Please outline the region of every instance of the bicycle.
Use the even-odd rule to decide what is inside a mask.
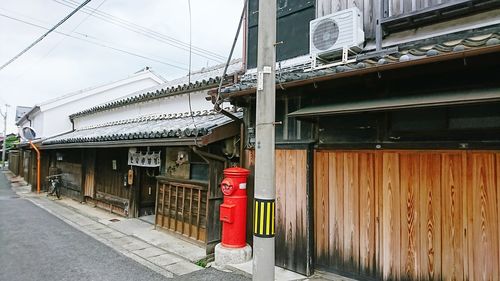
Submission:
[[[59,200],[60,198],[60,188],[61,178],[62,174],[57,174],[55,175],[47,176],[47,179],[50,183],[49,189],[47,193],[47,197],[51,195],[53,196],[55,193],[55,195]]]

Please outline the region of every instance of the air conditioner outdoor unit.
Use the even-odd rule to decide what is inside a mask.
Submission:
[[[354,7],[312,20],[310,23],[310,54],[312,58],[329,58],[341,56],[344,50],[360,51],[361,47],[364,42],[363,19],[362,15],[358,8]]]

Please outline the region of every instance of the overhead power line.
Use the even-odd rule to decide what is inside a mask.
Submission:
[[[13,62],[42,40],[49,34],[66,21],[78,11],[91,1],[92,0],[86,0],[74,10],[54,26],[47,31],[47,32],[37,39],[35,41],[22,51],[0,67],[0,71]]]
[[[27,69],[29,70],[28,71],[46,58],[64,41],[64,40],[69,37],[63,37],[54,45],[41,57],[35,62],[30,64],[30,65]],[[70,34],[74,33],[76,29],[84,23],[90,16],[91,15],[87,15],[83,20],[79,22],[79,24],[72,29],[69,33]],[[93,12],[99,9],[106,1],[107,0],[102,0],[102,1],[97,7],[93,8]],[[13,78],[16,80],[25,75],[28,72],[21,72],[20,74]],[[32,19],[36,21],[40,21],[39,20],[23,15],[20,16],[26,17]],[[13,12],[19,15],[21,15],[19,13],[15,12]],[[10,12],[12,12],[11,11],[4,9],[2,9]]]
[[[182,50],[189,52],[190,48],[190,44],[148,28],[126,20],[102,11],[97,11],[91,15],[101,20],[120,27],[149,38]],[[192,46],[192,53],[199,56],[218,62],[222,62],[226,57],[216,53],[196,46]],[[68,7],[72,8],[79,3],[72,0],[52,0],[55,2]],[[92,11],[89,7],[81,10],[84,13],[90,14]]]
[[[75,33],[85,37],[85,38],[81,38],[71,34],[59,31],[53,31],[55,33],[69,37],[89,43],[102,47],[126,54],[141,58],[162,64],[183,70],[187,70],[187,68],[153,58],[143,55],[130,51],[118,47],[110,46],[110,45],[90,40],[86,38],[96,38],[94,37],[88,36],[82,33],[76,32]],[[30,22],[20,19],[4,14],[0,13],[0,16],[26,24],[32,26],[43,29],[48,30],[49,28]]]
[[[123,19],[102,11],[99,11],[93,15],[93,16],[99,19],[118,26],[141,35],[148,37],[169,45],[189,52],[189,43],[184,42],[173,37],[169,36],[163,34],[148,28]],[[216,61],[222,61],[225,57],[213,52],[199,47],[193,46],[194,53],[200,56]],[[71,8],[78,4],[75,0],[54,0],[53,1]],[[87,7],[81,11],[85,13],[90,13],[89,9]]]

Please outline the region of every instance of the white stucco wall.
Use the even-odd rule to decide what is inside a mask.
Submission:
[[[41,111],[28,118],[32,120],[30,125],[36,130],[38,137],[45,138],[57,135],[71,131],[73,128],[69,115],[87,108],[129,95],[141,90],[159,85],[165,81],[150,72],[146,71],[118,81],[89,89],[85,89],[39,104]],[[25,121],[19,127],[29,126],[29,121]]]

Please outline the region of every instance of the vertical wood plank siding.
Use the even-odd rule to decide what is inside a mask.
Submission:
[[[388,280],[499,280],[500,256],[500,152],[495,151],[320,151],[315,151],[314,215],[315,261],[318,268],[370,278]]]
[[[317,17],[323,16],[349,8],[356,7],[363,13],[363,21],[365,36],[368,38],[374,38],[374,31],[378,1],[366,0],[317,0]],[[387,0],[387,8],[389,17],[397,16],[413,12],[452,1],[453,0]]]
[[[84,195],[88,197],[94,198],[94,193],[95,193],[94,189],[95,179],[94,177],[95,173],[95,149],[90,149],[86,151],[84,160],[85,162],[85,172],[84,191]]]
[[[419,257],[421,262],[420,277],[425,280],[434,280],[439,279],[441,267],[440,264],[440,233],[441,235],[440,226],[440,197],[441,155],[437,154],[423,154],[420,158],[420,178],[421,187],[420,200],[420,211],[421,215],[420,224],[420,237],[421,245]]]
[[[317,17],[320,17],[349,8],[353,7],[357,7],[363,14],[363,22],[365,35],[370,38],[374,36],[374,26],[375,22],[374,13],[374,1],[370,0],[317,0]]]
[[[207,235],[206,231],[207,225],[207,213],[206,215],[208,196],[208,189],[207,185],[199,185],[179,183],[158,179],[158,192],[156,216],[156,225],[165,229],[187,237],[196,241],[207,242]]]
[[[465,218],[463,214],[463,201],[465,186],[461,175],[466,171],[462,171],[462,155],[458,153],[456,154],[449,154],[443,155],[442,162],[442,176],[441,181],[442,185],[441,189],[442,195],[442,216],[443,220],[442,229],[442,249],[449,249],[446,253],[442,255],[442,268],[443,276],[448,276],[452,280],[460,280],[464,273],[463,263],[464,251],[464,238],[463,229],[465,229]]]
[[[94,168],[94,185],[95,199],[99,207],[104,208],[122,215],[129,215],[134,216],[134,212],[129,214],[129,207],[133,207],[130,203],[130,199],[135,197],[134,193],[137,189],[136,187],[124,186],[124,178],[129,168],[127,165],[127,148],[117,148],[115,149],[96,149]],[[115,170],[113,170],[112,160],[116,160],[117,165]]]
[[[472,212],[473,216],[471,233],[474,246],[473,249],[473,266],[474,272],[470,275],[471,279],[478,280],[494,280],[499,278],[498,267],[498,220],[497,207],[498,209],[496,179],[495,170],[495,154],[490,154],[486,155],[480,154],[469,154],[467,160],[472,166],[472,184],[474,191],[469,202],[472,206]]]
[[[16,175],[19,175],[19,159],[20,159],[19,155],[19,151],[15,150],[10,150],[8,155],[9,167],[8,167],[11,172]]]
[[[306,258],[307,240],[306,234],[307,230],[307,194],[306,190],[307,184],[307,150],[276,149],[276,209],[275,213],[276,231],[276,265],[302,273],[306,272],[307,262]]]

